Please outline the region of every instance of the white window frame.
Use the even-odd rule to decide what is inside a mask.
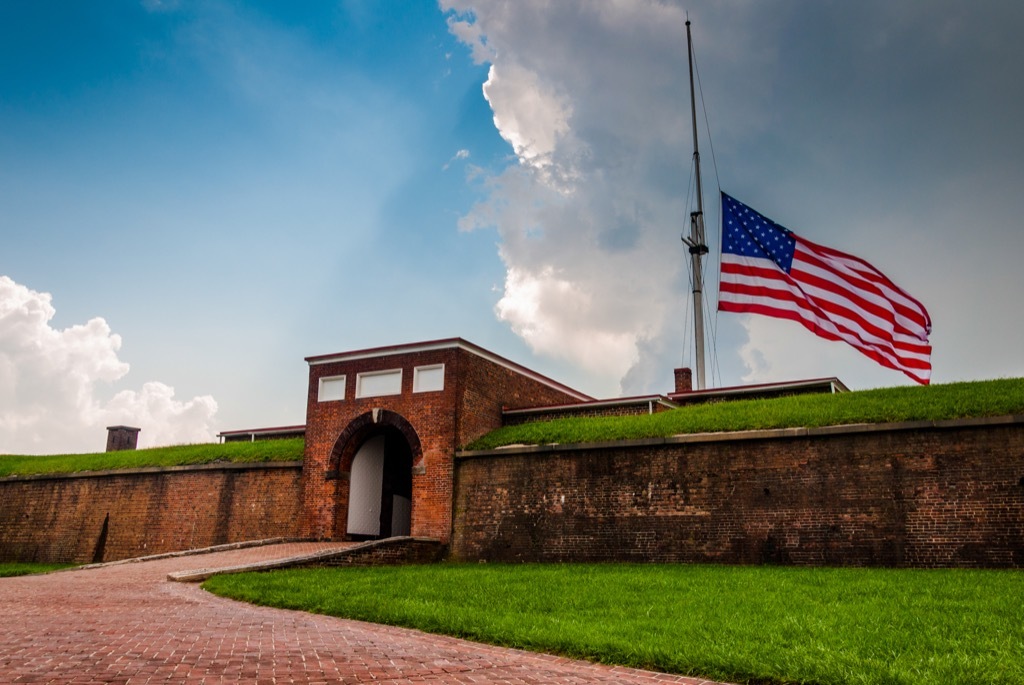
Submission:
[[[445,365],[442,363],[437,364],[418,366],[414,368],[413,393],[429,392],[439,392],[444,390],[445,376]],[[423,387],[424,383],[420,378],[424,378],[428,381],[434,381],[434,376],[429,372],[435,372],[440,370],[440,383],[439,387]]]
[[[344,401],[347,387],[346,375],[341,375],[320,377],[318,384],[318,402],[335,401]],[[331,396],[327,397],[327,387],[332,389]],[[333,396],[338,394],[337,390],[340,386],[340,396]]]
[[[377,371],[358,373],[356,384],[356,398],[363,398],[398,395],[402,393],[402,368]],[[389,385],[381,389],[374,389],[372,380],[368,384],[367,381],[371,379],[379,379],[386,377],[392,377],[397,380],[397,384],[393,387]],[[369,384],[370,388],[364,387]]]

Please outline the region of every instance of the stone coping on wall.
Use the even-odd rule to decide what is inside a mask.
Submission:
[[[1024,424],[1024,415],[1014,415],[943,420],[925,420],[883,423],[863,423],[816,427],[798,427],[684,434],[665,437],[579,443],[551,443],[539,445],[515,444],[487,450],[458,450],[455,457],[465,459],[479,457],[508,456],[555,452],[588,451],[629,447],[644,447],[660,445],[685,444],[829,436],[921,430],[948,430]]]
[[[186,465],[145,467],[91,471],[17,475],[0,477],[0,483],[7,482],[15,482],[107,477],[116,476],[126,476],[205,471],[231,471],[285,469],[302,469],[303,461],[291,461],[287,462],[227,462]]]

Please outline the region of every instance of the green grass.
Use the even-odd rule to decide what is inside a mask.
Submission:
[[[1024,683],[1024,573],[1010,571],[833,569],[672,565],[480,565],[441,564],[430,566],[292,570],[213,577],[203,587],[217,594],[256,603],[408,627],[490,643],[648,669],[735,682],[882,685]]]
[[[501,428],[478,439],[465,447],[471,450],[485,450],[513,444],[539,444],[595,442],[662,437],[694,433],[850,424],[985,417],[1024,413],[1024,379],[1017,378],[926,386],[887,388],[828,395],[802,395],[762,400],[740,400],[693,405],[651,415],[589,418],[568,418]]]
[[[12,562],[4,563],[0,562],[0,578],[17,576],[40,573],[72,567],[74,564],[53,564],[31,563]]]
[[[160,467],[228,462],[277,462],[302,461],[304,446],[304,438],[279,439],[250,442],[236,442],[221,444],[209,443],[87,454],[40,456],[0,455],[0,476],[66,473],[147,467]]]

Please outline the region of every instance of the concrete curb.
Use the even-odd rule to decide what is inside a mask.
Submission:
[[[204,568],[168,573],[167,580],[175,582],[201,582],[215,575],[240,573],[254,571],[265,571],[321,563],[341,557],[357,554],[373,548],[413,542],[428,542],[441,544],[439,540],[404,536],[357,543],[336,543],[343,546],[300,555],[217,568]]]
[[[272,538],[266,539],[223,544],[209,547],[176,551],[99,563],[87,564],[54,572],[62,572],[100,568],[165,559],[206,554],[287,543],[318,542],[316,540],[301,538]]]

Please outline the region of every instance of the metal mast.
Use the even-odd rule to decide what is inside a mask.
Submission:
[[[690,26],[691,22],[687,18],[686,25],[689,71],[693,142],[693,155],[696,178],[696,190],[697,210],[690,213],[690,235],[681,238],[688,247],[691,261],[693,306],[694,312],[694,333],[696,345],[696,386],[699,391],[705,389],[705,343],[702,292],[702,258],[709,250],[705,242],[702,187],[698,141],[693,71],[693,52]]]

